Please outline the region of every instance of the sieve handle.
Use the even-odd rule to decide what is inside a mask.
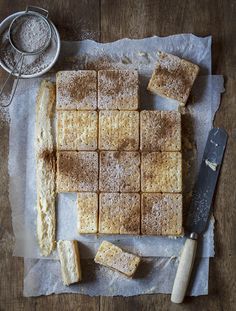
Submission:
[[[26,8],[26,12],[31,11],[38,13],[39,13],[45,17],[46,18],[48,18],[49,12],[45,9],[35,6],[27,6]]]
[[[12,90],[10,99],[7,105],[1,105],[2,107],[6,107],[10,106],[11,103],[15,94],[18,83],[21,75],[22,69],[24,59],[24,55],[23,53],[15,65],[5,81],[3,86],[0,92],[0,99],[2,94],[9,79],[10,78],[20,62],[20,70],[19,70],[17,78]]]

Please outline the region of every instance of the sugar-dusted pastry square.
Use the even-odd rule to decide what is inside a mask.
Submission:
[[[120,234],[128,234],[139,235],[140,233],[140,194],[136,193],[120,193],[119,201],[120,209]]]
[[[180,152],[143,152],[141,160],[141,190],[144,192],[182,192],[182,156]]]
[[[78,233],[83,234],[97,233],[98,231],[98,195],[97,193],[85,192],[79,192],[77,196],[77,203],[78,207],[77,212],[78,213],[77,222]]]
[[[189,96],[191,89],[199,71],[199,66],[188,61],[180,58],[174,55],[166,53],[160,51],[158,54],[158,59],[156,67],[153,72],[147,88],[149,90],[161,96],[177,100],[179,102],[183,105],[185,105]]]
[[[143,193],[141,196],[141,233],[144,235],[180,235],[182,232],[182,194],[158,193]]]
[[[176,111],[159,111],[143,110],[140,114],[140,130],[141,150],[146,151],[181,151],[181,114]]]
[[[56,106],[57,110],[97,110],[97,75],[96,71],[90,70],[79,70],[77,71],[61,71],[57,73],[56,78],[56,89],[57,97]]]
[[[99,150],[139,150],[139,111],[128,111],[108,110],[104,110],[99,112]]]
[[[162,192],[170,192],[177,193],[182,192],[182,154],[179,152],[162,152],[162,179],[161,177],[162,183]]]
[[[161,136],[162,132],[161,113],[160,111],[144,110],[140,112],[140,149],[143,151],[160,151],[161,149],[162,138]]]
[[[99,196],[99,233],[106,234],[119,234],[120,228],[120,212],[119,197],[119,193],[100,193]]]
[[[139,112],[137,111],[120,111],[119,114],[119,150],[138,150],[139,148]]]
[[[98,190],[98,153],[94,152],[80,151],[81,152],[73,151],[59,151],[57,154],[57,192],[94,192]]]
[[[99,149],[102,150],[118,150],[119,148],[119,111],[117,110],[112,110],[108,111],[99,111]]]
[[[142,259],[138,256],[124,251],[120,248],[113,244],[107,241],[103,241],[100,246],[94,259],[95,262],[99,264],[103,265],[109,268],[117,271],[128,277],[132,277],[137,269],[138,266],[141,260]]]
[[[100,153],[100,165],[99,170],[100,168],[99,177],[99,190],[103,192],[118,192],[119,190],[119,178],[120,174],[119,157],[119,152],[117,151],[103,151],[101,152]]]
[[[57,111],[57,150],[88,150],[92,151],[97,149],[97,140],[98,116],[96,111]]]
[[[144,192],[162,192],[163,179],[162,160],[162,156],[161,152],[143,152],[141,155],[141,191]]]
[[[179,112],[175,111],[161,111],[161,151],[181,151],[181,115]]]
[[[106,109],[113,110],[111,109],[126,110],[138,110],[138,72],[134,70],[99,70],[98,73],[98,109]]]
[[[140,190],[140,154],[139,152],[131,151],[121,151],[119,154],[119,190],[121,192],[139,192]]]

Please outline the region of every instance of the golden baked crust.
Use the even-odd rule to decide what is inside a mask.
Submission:
[[[159,56],[157,65],[152,74],[152,76],[149,82],[147,89],[159,95],[177,100],[182,104],[186,104],[188,98],[192,87],[195,80],[198,74],[199,70],[198,66],[190,62],[168,53],[158,52]]]
[[[58,72],[56,76],[57,96],[57,102],[56,106],[58,110],[93,110],[97,109],[97,75],[96,71],[88,70],[79,70],[77,71],[64,71]]]
[[[146,151],[181,151],[181,114],[176,111],[157,111],[145,110],[140,112],[140,130],[141,150]]]
[[[97,150],[97,140],[98,116],[96,111],[57,111],[57,150]]]
[[[127,110],[138,110],[138,72],[129,70],[99,70],[98,73],[98,109],[107,109],[114,110],[112,109]]]
[[[74,151],[61,151],[57,153],[57,192],[94,192],[98,190],[98,152],[92,152],[82,151],[78,152]]]
[[[121,193],[119,198],[120,212],[120,234],[128,234],[139,235],[140,233],[140,194],[136,193]]]
[[[120,230],[120,214],[119,193],[100,193],[99,206],[99,233],[108,234],[119,234]]]
[[[101,151],[100,154],[100,163],[99,186],[99,190],[103,192],[140,192],[140,156],[139,152],[131,151],[120,151],[122,152],[114,151]]]
[[[104,111],[99,111],[99,150],[139,150],[139,111],[127,111],[109,110]]]
[[[94,260],[95,262],[117,271],[129,277],[132,277],[137,269],[138,266],[141,260],[138,256],[128,253],[124,251],[120,248],[109,242],[105,241],[103,241],[98,250]]]
[[[173,192],[178,193],[182,192],[182,156],[180,152],[143,152],[141,160],[141,188],[143,192]]]
[[[82,192],[84,193],[78,193],[77,197],[78,211],[78,233],[83,234],[97,233],[98,231],[98,194],[96,193],[88,193]]]
[[[182,194],[174,194],[162,193],[164,194],[156,193],[146,193],[141,195],[141,233],[145,235],[180,235],[182,232]]]

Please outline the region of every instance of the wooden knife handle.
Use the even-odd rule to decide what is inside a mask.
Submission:
[[[188,238],[185,243],[180,258],[180,260],[175,279],[172,291],[171,300],[172,302],[177,303],[182,303],[184,299],[189,282],[194,262],[196,253],[197,245],[197,240],[195,239]]]

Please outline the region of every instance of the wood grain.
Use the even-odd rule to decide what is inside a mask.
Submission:
[[[226,91],[222,98],[221,106],[216,116],[215,125],[225,127],[229,134],[229,140],[221,173],[214,205],[216,220],[215,240],[216,250],[216,256],[211,260],[210,269],[209,295],[196,298],[187,298],[183,305],[177,305],[171,304],[169,295],[145,295],[127,298],[119,297],[91,297],[79,295],[53,295],[48,297],[22,298],[23,282],[23,259],[11,257],[11,247],[7,246],[12,240],[12,233],[10,207],[8,197],[8,181],[7,164],[9,127],[0,116],[0,174],[1,178],[0,195],[0,310],[103,310],[108,311],[119,310],[156,310],[160,311],[211,310],[235,310],[236,298],[236,245],[235,241],[236,227],[236,211],[235,207],[236,197],[235,185],[236,177],[236,77],[236,1],[232,0],[115,0],[93,0],[41,1],[31,0],[31,4],[49,8],[51,17],[59,29],[62,39],[67,40],[79,40],[87,37],[105,42],[112,41],[125,37],[140,38],[155,35],[164,36],[179,33],[191,33],[204,36],[211,34],[213,38],[213,74],[224,74]],[[0,20],[13,12],[25,9],[27,0],[0,0]],[[4,76],[1,71],[0,76]]]

